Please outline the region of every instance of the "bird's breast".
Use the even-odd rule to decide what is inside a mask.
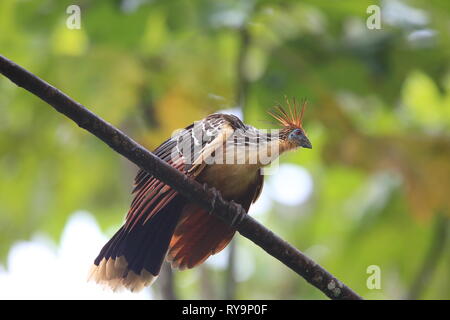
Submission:
[[[259,167],[255,165],[239,164],[213,164],[205,167],[205,168],[199,176],[197,180],[202,183],[206,183],[208,186],[213,187],[220,191],[223,197],[228,200],[236,199],[240,198],[242,194],[248,191],[250,185],[254,183],[257,176]]]

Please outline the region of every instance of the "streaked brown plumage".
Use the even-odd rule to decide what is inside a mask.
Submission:
[[[89,278],[114,289],[126,288],[132,291],[137,291],[152,283],[159,273],[164,258],[171,262],[172,267],[182,269],[194,267],[204,262],[210,255],[218,253],[227,246],[236,231],[165,184],[141,169],[135,179],[134,198],[124,224],[103,248],[95,261]],[[312,148],[302,127],[303,108],[300,113],[297,105],[291,106],[288,101],[288,111],[279,106],[271,115],[283,126],[278,134],[266,133],[245,124],[235,116],[223,114],[213,114],[189,126],[184,130],[166,141],[154,151],[156,155],[191,178],[219,190],[225,200],[233,200],[242,205],[246,211],[258,197],[263,187],[262,167],[271,162],[283,152],[301,147]]]

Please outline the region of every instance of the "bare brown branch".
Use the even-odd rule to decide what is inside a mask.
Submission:
[[[116,128],[94,114],[86,108],[62,92],[8,59],[0,55],[0,72],[17,85],[32,93],[72,120],[80,126],[103,141],[114,150],[170,186],[181,194],[207,209],[227,223],[236,228],[238,232],[262,248],[267,252],[304,278],[310,283],[332,299],[361,299],[361,297],[315,262],[252,218],[239,205],[225,201],[221,196],[217,196],[213,191],[192,180],[160,159]]]

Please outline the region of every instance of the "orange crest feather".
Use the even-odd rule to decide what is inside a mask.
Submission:
[[[306,100],[303,100],[302,105],[300,111],[300,106],[296,99],[292,98],[292,104],[287,97],[285,97],[286,103],[288,110],[287,111],[279,104],[274,107],[274,111],[267,112],[275,119],[284,127],[291,127],[302,128],[302,123],[303,117],[307,102]]]

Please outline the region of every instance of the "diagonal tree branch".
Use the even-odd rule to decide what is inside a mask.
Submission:
[[[300,275],[310,283],[332,299],[362,299],[361,297],[323,268],[294,247],[276,235],[247,214],[240,205],[233,202],[227,202],[222,197],[212,190],[189,178],[163,161],[113,126],[105,121],[59,90],[8,59],[0,55],[0,72],[17,85],[32,93],[50,105],[59,112],[67,116],[81,127],[93,134],[110,146],[111,148],[154,176],[169,185],[181,194],[202,206],[236,229],[241,234],[252,241],[281,262]]]

